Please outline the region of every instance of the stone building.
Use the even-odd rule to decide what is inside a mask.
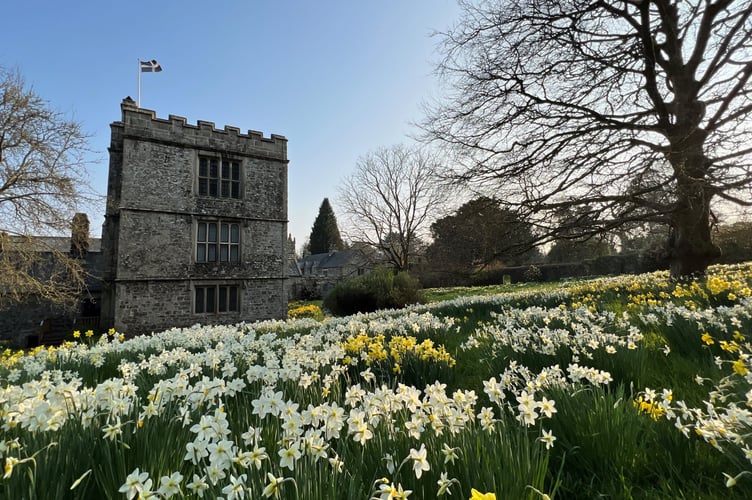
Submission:
[[[100,248],[100,239],[89,237],[89,222],[86,214],[78,213],[73,218],[70,236],[33,236],[28,242],[24,236],[9,236],[9,242],[19,241],[24,252],[31,252],[22,259],[25,265],[30,265],[30,274],[42,283],[56,283],[53,288],[59,291],[68,286],[76,287],[83,285],[84,293],[77,301],[70,302],[53,299],[49,294],[55,295],[51,290],[46,291],[33,287],[17,299],[3,300],[9,291],[0,287],[0,346],[5,344],[17,347],[31,347],[40,344],[57,344],[76,330],[99,329],[99,303],[102,287],[101,277],[102,259]],[[83,283],[66,283],[69,266],[77,267],[79,264],[84,272]],[[0,234],[0,253],[4,250],[2,243],[2,234]]]
[[[186,124],[186,118],[170,115],[168,119],[158,119],[153,111],[138,108],[132,99],[126,98],[121,104],[122,120],[111,124],[110,160],[106,211],[102,234],[103,274],[104,285],[101,305],[102,325],[112,325],[120,332],[131,335],[196,324],[213,324],[286,317],[287,307],[287,139],[277,135],[266,138],[254,131],[243,134],[239,129],[227,126],[219,130],[210,122],[198,121],[197,125]]]
[[[296,294],[294,298],[310,299],[315,298],[322,298],[338,284],[365,274],[373,270],[384,261],[368,246],[358,246],[350,249],[307,255],[298,261],[297,266],[299,273],[298,278],[293,278],[291,273],[291,282]]]

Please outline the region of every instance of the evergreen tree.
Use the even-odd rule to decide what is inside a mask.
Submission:
[[[494,263],[515,266],[535,259],[540,255],[533,247],[532,226],[504,207],[495,199],[480,197],[464,203],[455,213],[436,220],[431,226],[433,241],[428,250],[428,258],[434,268],[466,274],[480,270]]]
[[[309,249],[311,254],[324,253],[336,250],[342,250],[344,247],[337,224],[336,218],[328,198],[325,197],[319,209],[318,215],[313,224],[309,239]]]

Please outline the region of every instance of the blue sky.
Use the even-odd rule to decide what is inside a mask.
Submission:
[[[9,2],[3,8],[3,27],[0,31],[0,65],[17,69],[36,92],[58,110],[82,123],[85,131],[91,135],[90,182],[99,193],[106,194],[109,124],[120,119],[120,101],[129,95],[137,99],[137,59],[158,59],[165,71],[142,74],[141,105],[164,118],[171,114],[187,117],[190,124],[200,120],[212,121],[221,129],[225,124],[288,137],[289,230],[301,245],[307,237],[323,197],[329,197],[337,215],[336,188],[342,178],[351,172],[359,157],[379,147],[409,141],[411,122],[421,120],[421,103],[440,94],[433,71],[439,58],[432,32],[448,28],[458,17],[459,9],[454,0],[367,0],[271,1],[233,0],[210,2],[189,0],[81,1],[26,0]],[[100,234],[103,208],[90,215],[93,234]]]

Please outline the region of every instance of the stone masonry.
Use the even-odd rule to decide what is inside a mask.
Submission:
[[[102,238],[105,284],[102,301],[102,325],[113,325],[119,332],[132,335],[196,324],[221,324],[286,317],[287,235],[287,139],[277,135],[266,138],[253,130],[244,135],[235,127],[216,129],[213,123],[200,121],[195,126],[186,123],[186,118],[170,115],[168,119],[157,119],[153,111],[138,108],[128,97],[121,104],[122,120],[111,124],[110,160],[107,202]]]

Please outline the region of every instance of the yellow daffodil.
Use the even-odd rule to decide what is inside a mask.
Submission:
[[[748,369],[743,359],[739,357],[732,365],[733,371],[737,374],[741,376],[743,376],[747,374],[749,370]]]
[[[482,493],[477,490],[473,488],[471,490],[471,496],[469,500],[496,500],[496,495],[493,493]]]

